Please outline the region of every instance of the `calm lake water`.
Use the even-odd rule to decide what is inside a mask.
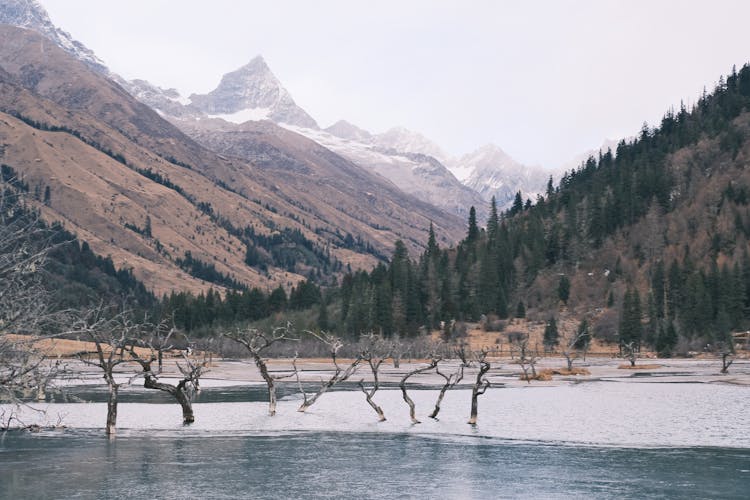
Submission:
[[[92,402],[38,405],[45,413],[22,410],[19,415],[25,422],[64,423],[66,429],[36,433],[13,431],[0,435],[0,498],[441,498],[747,498],[750,491],[750,388],[730,385],[596,382],[570,386],[492,389],[480,399],[479,426],[466,426],[470,397],[466,388],[447,393],[439,421],[426,418],[437,392],[429,389],[411,391],[422,425],[411,425],[399,390],[380,390],[374,399],[384,408],[389,421],[379,423],[359,391],[343,390],[324,395],[306,414],[296,412],[301,396],[287,386],[275,417],[268,417],[262,386],[218,387],[204,390],[195,406],[196,424],[182,427],[179,406],[155,392],[140,390],[130,392],[119,410],[117,441],[109,443],[102,430],[106,410],[101,389],[80,387],[71,392]]]
[[[98,433],[87,431],[68,431],[58,435],[7,434],[0,450],[0,497],[5,498],[281,498],[547,498],[746,498],[750,489],[750,450],[716,448],[633,449],[517,443],[471,437],[448,440],[401,434],[382,435],[316,432],[274,436],[192,437],[125,435],[110,443]]]

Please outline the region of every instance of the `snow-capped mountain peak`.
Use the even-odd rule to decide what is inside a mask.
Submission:
[[[515,160],[496,144],[488,144],[460,158],[451,168],[452,173],[464,184],[478,192],[487,200],[494,196],[501,208],[507,206],[512,202],[516,192],[521,191],[523,196],[533,199],[542,192],[550,173],[538,167],[528,167]]]
[[[83,62],[99,73],[108,74],[109,70],[101,60],[89,49],[79,42],[73,39],[70,34],[56,27],[52,22],[43,6],[37,0],[0,0],[0,24],[6,24],[39,32],[67,52]]]
[[[377,146],[387,149],[391,149],[400,152],[406,152],[423,154],[437,159],[445,164],[450,163],[450,158],[439,146],[421,134],[403,127],[393,127],[385,132],[375,136],[374,141]]]
[[[190,99],[193,106],[207,115],[238,123],[249,120],[269,119],[275,122],[316,129],[318,128],[316,121],[295,103],[290,94],[272,72],[262,56],[257,56],[247,64],[223,76],[217,88],[206,94],[191,94]]]
[[[325,129],[325,131],[334,136],[347,140],[359,141],[368,144],[372,142],[373,136],[371,133],[345,120],[340,120]]]

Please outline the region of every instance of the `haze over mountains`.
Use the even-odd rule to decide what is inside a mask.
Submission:
[[[476,206],[481,221],[486,217],[489,199],[495,195],[501,208],[509,205],[518,190],[533,200],[545,188],[549,172],[519,164],[493,144],[455,159],[426,137],[399,126],[378,135],[342,120],[324,129],[297,104],[260,55],[222,77],[214,91],[184,97],[174,89],[163,89],[142,79],[126,80],[109,70],[95,54],[51,22],[43,7],[34,0],[0,0],[0,82],[3,86],[0,160],[38,185],[51,188],[52,200],[41,209],[47,218],[60,221],[88,242],[97,253],[112,256],[118,266],[133,267],[138,278],[158,292],[179,288],[206,289],[206,272],[196,273],[194,261],[211,268],[224,279],[270,288],[344,266],[367,267],[389,254],[399,238],[415,253],[423,246],[431,222],[443,244],[455,243],[464,233],[463,223],[471,206]]]
[[[344,120],[322,130],[313,117],[295,103],[294,99],[275,76],[262,56],[256,56],[247,64],[224,75],[215,89],[209,93],[182,96],[174,89],[163,89],[144,80],[137,79],[128,81],[110,72],[94,54],[51,23],[43,8],[36,1],[6,0],[4,9],[4,23],[30,28],[45,34],[51,34],[58,45],[96,70],[106,74],[137,98],[186,130],[194,131],[198,128],[195,123],[184,123],[211,117],[238,124],[248,121],[268,120],[301,134],[388,179],[409,194],[464,218],[470,206],[475,206],[484,217],[489,199],[495,196],[500,207],[508,207],[519,190],[525,198],[535,199],[544,189],[550,175],[557,179],[565,169],[546,170],[539,167],[523,165],[507,155],[499,146],[489,144],[457,158],[447,155],[441,147],[419,133],[400,127],[394,127],[381,134],[372,133]]]
[[[101,255],[111,255],[118,267],[134,268],[137,277],[158,293],[176,289],[198,290],[230,281],[266,288],[289,286],[304,277],[343,269],[368,267],[391,252],[395,241],[401,238],[414,253],[424,244],[431,221],[445,244],[455,241],[463,232],[463,221],[407,195],[389,182],[309,140],[266,121],[238,126],[238,133],[253,136],[244,149],[233,156],[218,154],[200,145],[122,89],[106,70],[78,59],[79,50],[68,50],[28,29],[20,29],[6,24],[0,27],[0,160],[37,190],[49,188],[49,201],[39,207],[46,219],[61,221]],[[47,20],[37,3],[1,3],[6,23],[14,13],[16,21],[29,24]],[[172,97],[181,107],[179,96],[159,90],[153,94],[161,99]],[[143,89],[150,87],[146,82],[134,82]],[[233,126],[224,120],[203,120]],[[30,16],[28,8],[38,9]]]

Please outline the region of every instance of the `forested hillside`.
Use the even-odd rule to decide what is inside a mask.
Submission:
[[[436,329],[442,320],[479,320],[483,314],[504,318],[527,315],[546,320],[564,311],[594,324],[593,331],[605,339],[644,343],[665,355],[727,341],[730,331],[747,328],[750,317],[750,260],[747,241],[750,234],[750,149],[747,138],[750,130],[750,66],[746,66],[721,79],[712,93],[705,92],[692,109],[669,110],[655,129],[645,124],[638,137],[583,163],[579,168],[564,175],[556,188],[551,179],[545,196],[524,202],[519,195],[511,209],[499,215],[494,203],[485,229],[481,229],[472,210],[465,239],[454,248],[440,249],[432,231],[426,252],[413,262],[402,245],[397,245],[390,265],[346,276],[340,291],[343,302],[340,329],[354,334],[371,330],[415,334],[421,325]]]
[[[75,308],[93,307],[103,303],[112,303],[141,314],[154,312],[159,302],[134,276],[131,269],[116,269],[111,258],[96,255],[85,242],[81,242],[59,224],[48,225],[40,218],[40,214],[28,204],[29,186],[12,168],[2,164],[0,180],[0,246],[4,271],[0,277],[6,281],[4,290],[10,290],[13,285],[9,280],[21,278],[17,285],[34,293],[29,298],[36,303],[33,309],[58,311]],[[21,262],[36,255],[31,269],[22,272],[10,265],[16,258]],[[12,300],[13,295],[1,294],[0,300]],[[35,270],[36,262],[43,263],[42,269]]]

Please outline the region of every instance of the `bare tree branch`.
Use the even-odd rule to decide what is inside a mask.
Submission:
[[[236,330],[235,332],[225,333],[225,337],[244,346],[250,354],[259,370],[262,377],[267,385],[269,397],[269,415],[274,416],[276,412],[277,399],[275,381],[282,378],[286,378],[293,375],[294,373],[282,376],[271,375],[268,370],[266,362],[263,358],[262,353],[276,343],[286,341],[297,341],[298,339],[290,336],[291,325],[287,324],[285,327],[275,327],[271,333],[266,333],[253,328],[244,330]]]
[[[383,362],[387,359],[392,356],[392,345],[382,339],[379,335],[371,334],[363,335],[364,344],[359,357],[368,363],[373,377],[373,384],[370,389],[366,389],[364,383],[364,379],[359,381],[359,387],[365,395],[367,403],[371,406],[378,416],[379,421],[385,421],[386,418],[381,407],[374,402],[373,398],[375,394],[379,389],[379,377],[378,372]]]
[[[326,332],[315,332],[307,331],[307,333],[318,339],[328,347],[334,367],[334,374],[327,380],[322,382],[318,391],[309,400],[297,376],[298,383],[304,399],[303,403],[297,411],[304,412],[317,401],[320,396],[327,392],[338,383],[345,381],[351,377],[357,370],[362,359],[359,355],[355,359],[344,371],[339,364],[337,356],[338,352],[344,345],[343,341],[334,335]],[[296,371],[296,362],[295,364],[295,373]]]
[[[449,375],[442,373],[436,363],[436,373],[443,378],[445,382],[440,391],[434,407],[433,412],[428,416],[431,418],[436,419],[441,409],[441,404],[446,392],[455,386],[463,379],[464,369],[467,365],[465,347],[462,343],[454,349],[454,353],[459,359],[461,361],[457,370]]]
[[[413,424],[417,424],[422,423],[415,417],[415,405],[412,399],[408,395],[406,385],[406,381],[413,376],[436,368],[441,359],[436,356],[431,359],[430,363],[426,366],[414,369],[403,376],[399,385],[401,389],[403,398],[409,407],[410,409],[410,418]]]

